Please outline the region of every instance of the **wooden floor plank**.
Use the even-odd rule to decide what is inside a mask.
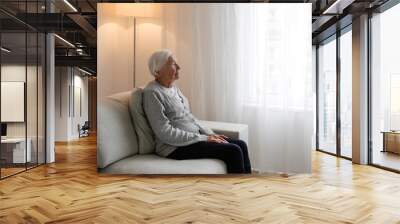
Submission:
[[[0,181],[0,223],[400,223],[400,175],[368,166],[355,165],[348,161],[318,152],[313,152],[313,173],[292,176],[272,175],[200,176],[187,175],[182,176],[164,175],[141,176],[125,175],[112,175],[98,174],[96,167],[96,137],[89,137],[77,141],[56,144],[56,163],[42,166]]]

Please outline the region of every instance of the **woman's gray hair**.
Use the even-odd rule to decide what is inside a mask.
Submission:
[[[168,60],[169,56],[174,57],[172,53],[169,49],[162,49],[154,52],[150,57],[148,61],[148,66],[151,74],[155,77],[157,76],[157,74],[163,66]]]

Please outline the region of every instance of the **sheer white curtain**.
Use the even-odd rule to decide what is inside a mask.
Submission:
[[[249,142],[250,156],[254,167],[260,171],[292,173],[311,172],[311,155],[313,127],[313,100],[311,60],[311,4],[168,4],[163,7],[162,25],[163,31],[162,46],[172,49],[176,54],[182,69],[178,85],[189,99],[193,113],[200,119],[242,123],[249,124]]]

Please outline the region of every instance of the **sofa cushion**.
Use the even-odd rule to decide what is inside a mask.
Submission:
[[[101,171],[105,173],[124,174],[226,174],[227,172],[225,163],[223,161],[216,159],[201,159],[179,160],[175,160],[158,156],[159,155],[151,154],[143,155],[137,154],[137,155],[126,158],[119,161],[110,165]]]
[[[137,89],[133,89],[133,90],[122,92],[111,95],[106,98],[111,99],[120,103],[128,107],[129,105],[129,101],[131,97],[132,93]]]
[[[154,134],[149,124],[142,106],[142,97],[143,89],[138,89],[132,93],[129,103],[129,107],[135,130],[138,138],[139,154],[149,154],[155,152],[155,143]]]
[[[131,118],[128,107],[126,95],[130,96],[131,92],[125,92],[127,93],[115,95],[108,97],[99,105],[98,130],[98,138],[97,157],[98,167],[101,168],[105,167],[110,164],[124,158],[138,153],[138,147],[136,134],[132,124]]]

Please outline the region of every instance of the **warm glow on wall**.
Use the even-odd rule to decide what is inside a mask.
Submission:
[[[99,3],[104,7],[105,7],[107,14],[116,16],[127,17],[159,17],[161,13],[161,6],[160,4],[152,3],[134,3],[136,4],[126,3],[115,4],[111,3]]]

